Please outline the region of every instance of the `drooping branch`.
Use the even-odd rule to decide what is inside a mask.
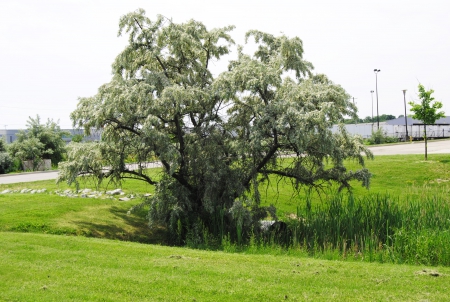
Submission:
[[[148,176],[144,174],[131,170],[126,169],[121,172],[125,173],[130,174],[134,176],[137,176],[138,178],[143,180],[152,185],[155,185],[159,182],[154,181]],[[131,177],[123,176],[120,178],[130,178],[135,179],[135,177]]]
[[[314,178],[310,178],[300,177],[300,176],[293,173],[287,172],[289,171],[275,170],[267,169],[263,169],[259,172],[266,174],[271,174],[280,176],[294,179],[301,183],[313,186],[314,184],[315,179]]]
[[[134,128],[127,126],[123,124],[119,121],[117,119],[111,118],[109,118],[105,120],[107,122],[111,122],[117,124],[113,127],[115,127],[115,129],[121,129],[129,131],[139,136],[142,134]]]

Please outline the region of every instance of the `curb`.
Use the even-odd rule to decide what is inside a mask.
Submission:
[[[0,174],[0,177],[20,176],[21,175],[39,174],[50,173],[54,172],[58,172],[60,170],[50,170],[46,171],[36,171],[30,172],[14,173],[4,174]]]

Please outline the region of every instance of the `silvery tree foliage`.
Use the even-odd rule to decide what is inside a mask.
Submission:
[[[89,173],[101,179],[109,178],[117,182],[126,178],[140,179],[156,187],[154,196],[149,199],[150,209],[149,217],[151,225],[165,225],[178,243],[183,243],[186,238],[201,229],[218,238],[228,233],[242,235],[258,220],[268,215],[268,209],[259,206],[259,185],[271,175],[290,180],[297,189],[303,186],[319,188],[336,182],[342,188],[350,188],[350,181],[357,180],[367,187],[371,175],[364,167],[364,158],[373,156],[363,145],[360,138],[348,135],[343,127],[338,134],[331,133],[331,126],[342,121],[345,116],[355,116],[356,109],[343,88],[335,84],[325,76],[312,74],[313,65],[304,60],[302,41],[298,38],[279,37],[257,31],[249,31],[245,38],[256,45],[256,52],[249,56],[239,45],[236,60],[230,61],[227,70],[214,77],[210,67],[223,56],[230,53],[234,43],[230,35],[233,26],[209,30],[202,23],[192,20],[178,25],[160,15],[154,22],[147,18],[142,9],[121,17],[119,35],[128,33],[130,43],[117,57],[113,65],[113,76],[110,82],[101,86],[96,96],[80,99],[77,109],[71,115],[75,125],[83,127],[88,134],[91,129],[102,129],[102,142],[89,144],[73,144],[68,153],[68,161],[60,165],[59,181],[76,182],[78,174]],[[152,157],[162,162],[163,172],[156,180],[143,167]],[[342,162],[346,159],[355,159],[361,166],[361,170],[348,171]],[[133,158],[140,168],[131,170],[125,164],[126,158]]]

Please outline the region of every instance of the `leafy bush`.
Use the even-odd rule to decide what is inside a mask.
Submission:
[[[10,172],[13,165],[13,160],[8,153],[6,149],[6,142],[2,139],[0,139],[0,174],[4,174]]]
[[[74,142],[78,142],[78,143],[83,141],[84,136],[80,134],[76,134],[72,136],[71,141]]]
[[[10,172],[12,169],[13,164],[13,160],[10,155],[6,152],[0,152],[0,174],[4,174]]]
[[[12,156],[23,161],[33,160],[33,170],[41,163],[42,159],[50,159],[53,165],[59,163],[63,158],[66,151],[65,146],[66,145],[62,137],[70,134],[61,130],[58,124],[49,119],[46,124],[41,124],[39,115],[34,119],[30,117],[27,123],[27,131],[20,131],[17,135],[17,140],[12,143],[9,147],[9,151]]]
[[[367,143],[370,145],[378,144],[393,143],[398,141],[399,140],[395,137],[388,136],[387,133],[383,132],[383,129],[379,129],[375,131],[372,131],[372,133],[371,137],[367,139]]]

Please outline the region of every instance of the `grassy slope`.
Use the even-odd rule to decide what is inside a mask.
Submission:
[[[54,181],[38,181],[40,182],[5,185],[0,185],[0,192],[5,189],[40,188],[47,188],[48,194],[0,194],[0,231],[10,230],[55,233],[84,234],[90,236],[130,240],[144,242],[156,242],[161,239],[160,234],[149,233],[146,223],[146,214],[145,209],[132,215],[127,215],[127,211],[140,200],[135,200],[124,202],[113,200],[91,199],[61,197],[50,193],[56,189],[63,190],[68,186],[64,184],[55,185]],[[450,196],[450,156],[447,154],[431,155],[428,162],[422,161],[423,155],[388,156],[378,156],[372,161],[367,161],[367,166],[373,175],[370,191],[362,188],[356,183],[353,191],[356,196],[361,196],[365,194],[381,194],[388,193],[394,196],[408,196],[408,194],[429,194]],[[278,183],[273,179],[270,187],[261,186],[263,204],[274,203],[282,217],[290,213],[296,213],[296,208],[304,206],[304,194],[293,197],[294,193],[290,185],[282,181]],[[122,185],[126,193],[152,193],[155,188],[142,182],[128,180]],[[81,184],[81,188],[92,187],[92,182],[87,181]],[[114,186],[105,184],[102,189],[114,189]],[[348,163],[349,169],[356,168],[356,164]],[[275,189],[278,184],[279,194]]]
[[[450,282],[450,268],[432,268],[440,275],[436,278],[427,273],[421,274],[423,267],[384,264],[328,261],[291,256],[230,254],[141,244],[80,237],[0,232],[0,300],[9,301],[279,301],[370,301],[446,301]]]

